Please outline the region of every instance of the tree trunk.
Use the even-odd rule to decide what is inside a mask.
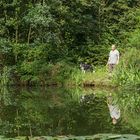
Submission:
[[[28,35],[28,39],[27,43],[29,44],[30,42],[31,30],[31,26],[30,24]]]
[[[33,137],[32,132],[31,123],[29,121],[29,126],[30,132],[30,136]]]
[[[19,112],[17,108],[17,132],[18,138],[20,136],[19,127],[19,122],[18,118],[19,116]]]
[[[101,6],[100,4],[98,11],[98,25],[99,31],[98,38],[98,42],[100,42],[101,34],[101,30],[100,32],[101,28]]]
[[[15,40],[17,41],[15,41],[17,45],[18,41],[18,25],[16,28],[16,33],[15,33],[16,35]]]

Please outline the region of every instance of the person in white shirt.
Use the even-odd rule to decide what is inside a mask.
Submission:
[[[109,58],[107,64],[109,67],[109,72],[112,72],[116,64],[117,65],[119,62],[119,51],[117,50],[115,45],[113,43],[112,48],[112,49],[109,54]]]
[[[120,117],[120,110],[117,104],[112,102],[114,101],[113,100],[111,94],[107,99],[107,104],[109,109],[110,115],[112,119],[112,123],[115,125]]]

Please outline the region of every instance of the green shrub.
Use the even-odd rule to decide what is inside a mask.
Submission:
[[[139,84],[140,82],[140,62],[139,64],[140,60],[140,51],[135,48],[128,48],[127,50],[126,48],[126,52],[122,57],[120,63],[116,69],[114,73],[114,79],[113,77],[114,82],[118,85],[124,86],[125,85],[131,86],[133,85],[135,86]]]

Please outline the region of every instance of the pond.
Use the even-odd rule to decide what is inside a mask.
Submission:
[[[98,134],[129,134],[140,135],[140,96],[139,98],[140,91],[136,89],[117,89],[95,88],[67,88],[63,87],[59,88],[58,87],[40,88],[21,88],[15,87],[13,88],[1,88],[0,93],[0,134],[6,137],[29,136],[67,136],[88,136]]]

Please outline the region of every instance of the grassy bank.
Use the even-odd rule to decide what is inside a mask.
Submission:
[[[71,84],[73,81],[73,85],[78,85],[86,87],[87,86],[91,87],[94,86],[113,86],[111,82],[111,80],[107,71],[106,67],[102,66],[104,67],[97,67],[95,71],[96,72],[88,72],[84,73],[79,70],[78,71],[78,75],[73,76],[75,77],[72,76],[66,83],[66,85],[68,85],[67,83]]]
[[[21,72],[15,73],[16,70],[14,68],[6,67],[3,68],[3,71],[0,78],[1,84],[1,85],[12,86],[10,85],[27,86],[96,86],[102,85],[107,86],[113,86],[111,85],[111,81],[108,77],[108,73],[105,67],[97,67],[95,70],[95,72],[89,72],[83,73],[80,69],[80,68],[72,64],[68,64],[60,62],[55,64],[50,64],[46,65],[46,69],[41,73],[40,72],[29,74],[28,73],[24,74],[20,73]]]
[[[35,69],[31,63],[28,69],[23,67],[17,69],[16,67],[4,67],[1,73],[2,73],[0,77],[0,83],[1,85],[5,85],[12,86],[10,85],[29,86],[80,86],[112,86],[110,87],[119,86],[139,86],[140,82],[140,52],[135,48],[128,48],[125,53],[121,56],[120,62],[119,64],[111,75],[111,77],[107,70],[107,67],[103,66],[99,66],[95,68],[95,72],[89,72],[83,73],[80,69],[79,64],[76,65],[74,64],[62,61],[54,64],[47,64],[39,69],[35,71],[33,70]]]

